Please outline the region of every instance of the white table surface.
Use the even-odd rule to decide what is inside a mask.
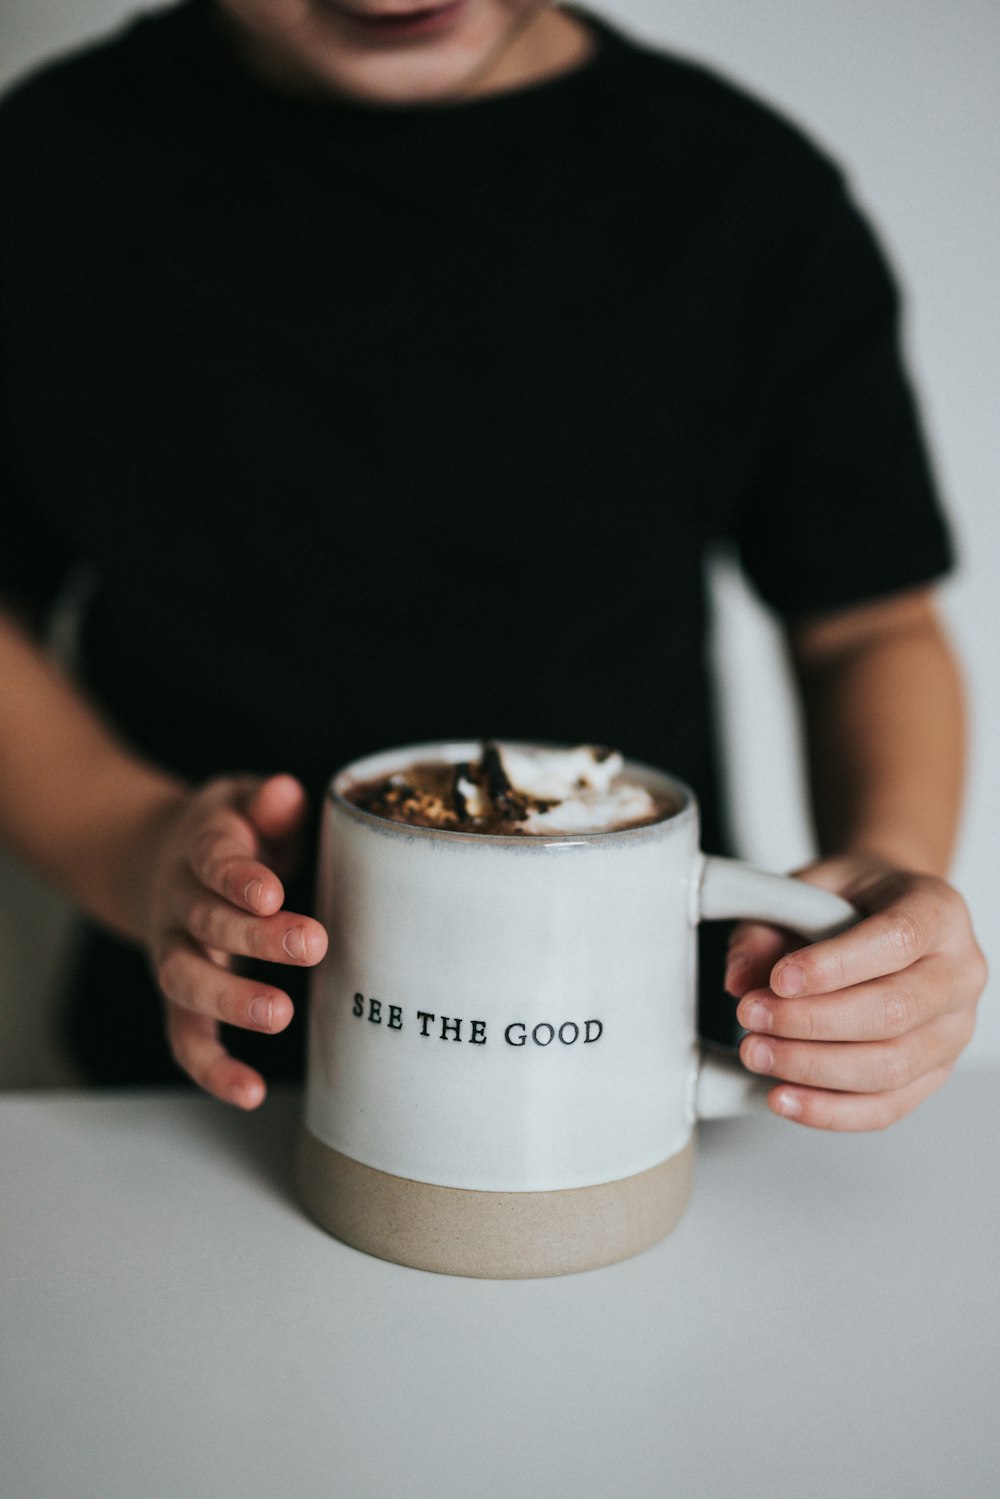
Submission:
[[[636,1496],[707,1499],[765,1496],[993,1499],[1000,1493],[1000,1074],[967,1070],[902,1124],[880,1135],[832,1137],[766,1117],[702,1128],[695,1199],[675,1234],[636,1260],[574,1277],[522,1283],[451,1279],[383,1263],[338,1244],[302,1215],[289,1182],[297,1093],[277,1093],[253,1116],[186,1093],[4,1095],[0,1100],[0,1487],[4,1499],[368,1499],[513,1499]]]

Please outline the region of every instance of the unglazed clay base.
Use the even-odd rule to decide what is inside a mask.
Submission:
[[[359,1163],[320,1142],[307,1128],[301,1130],[298,1183],[307,1209],[324,1228],[353,1247],[386,1260],[434,1272],[485,1278],[528,1278],[571,1273],[599,1267],[635,1255],[663,1238],[680,1219],[690,1195],[693,1165],[693,1141],[675,1156],[640,1174],[601,1185],[558,1191],[498,1193],[435,1186],[391,1175]]]

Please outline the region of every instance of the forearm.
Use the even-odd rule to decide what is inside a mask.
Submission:
[[[854,852],[872,855],[897,866],[943,875],[948,869],[960,816],[965,756],[965,716],[961,674],[928,595],[921,592],[797,626],[789,633],[804,709],[812,799],[818,839],[823,854]]]
[[[175,805],[184,788],[173,777],[143,762],[120,741],[85,698],[13,617],[0,611],[0,838],[94,918],[132,940],[140,937],[144,916],[141,853],[150,833]]]

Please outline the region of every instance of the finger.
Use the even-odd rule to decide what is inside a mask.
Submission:
[[[906,1116],[946,1081],[952,1070],[950,1066],[931,1071],[907,1087],[879,1094],[856,1094],[791,1087],[785,1084],[773,1090],[768,1097],[768,1106],[782,1117],[813,1128],[847,1132],[878,1130],[884,1129]]]
[[[167,1037],[175,1060],[197,1085],[216,1098],[247,1110],[257,1108],[266,1095],[266,1084],[259,1073],[231,1056],[219,1042],[217,1022],[169,1003],[166,1012]]]
[[[953,1062],[972,1036],[973,1018],[964,1012],[944,1016],[898,1038],[883,1042],[859,1043],[824,1043],[791,1041],[753,1035],[740,1042],[740,1058],[750,1071],[808,1087],[862,1093],[880,1093],[905,1088],[929,1072]]]
[[[746,992],[736,1010],[738,1022],[749,1031],[804,1041],[842,1041],[863,1042],[883,1040],[899,1036],[934,1018],[957,1008],[953,966],[938,957],[922,959],[905,971],[843,990],[832,996],[818,996],[799,1000],[778,998],[768,987]]]
[[[255,958],[270,962],[310,966],[320,961],[327,950],[327,934],[319,922],[311,918],[284,911],[267,918],[246,914],[227,901],[201,890],[195,895],[188,908],[185,925],[188,932],[200,943],[229,954]]]
[[[804,995],[831,993],[859,983],[901,971],[934,949],[943,932],[933,901],[921,901],[919,896],[910,894],[906,899],[864,919],[851,929],[835,937],[795,950],[779,961],[770,976],[770,987],[780,996],[794,998]]]
[[[171,945],[156,967],[155,976],[161,991],[172,1004],[215,1021],[222,1021],[241,1028],[275,1034],[286,1028],[295,1012],[290,997],[272,986],[241,977],[212,963],[189,939],[181,938]]]
[[[256,789],[247,802],[247,816],[254,827],[264,839],[271,841],[285,839],[301,825],[307,806],[306,793],[301,783],[291,775],[279,774],[268,778]]]
[[[751,990],[766,986],[772,969],[779,959],[793,945],[787,932],[773,926],[759,923],[740,923],[733,931],[730,939],[724,983],[725,990],[736,998],[741,998]]]
[[[284,889],[278,876],[259,859],[259,840],[248,819],[229,809],[214,814],[196,840],[190,856],[189,867],[196,880],[211,891],[238,906],[261,915],[269,915],[279,910],[284,900]]]

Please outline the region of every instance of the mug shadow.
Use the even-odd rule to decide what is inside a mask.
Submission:
[[[185,1132],[193,1149],[210,1154],[216,1160],[224,1159],[229,1172],[257,1190],[262,1190],[305,1222],[314,1223],[299,1194],[296,1176],[296,1160],[303,1105],[303,1087],[296,1083],[271,1084],[264,1105],[248,1114],[202,1096],[195,1111],[186,1113],[181,1124],[174,1115],[171,1122]],[[760,1135],[752,1126],[756,1121],[727,1119],[700,1122],[697,1131],[697,1153],[701,1159],[745,1157],[754,1160],[759,1157]]]
[[[185,1124],[198,1136],[201,1147],[209,1149],[215,1157],[224,1156],[229,1167],[257,1188],[263,1188],[272,1196],[295,1211],[298,1216],[307,1217],[296,1187],[295,1164],[299,1125],[302,1109],[302,1088],[294,1083],[269,1086],[268,1096],[259,1109],[246,1113],[209,1099],[201,1100],[202,1107]]]

